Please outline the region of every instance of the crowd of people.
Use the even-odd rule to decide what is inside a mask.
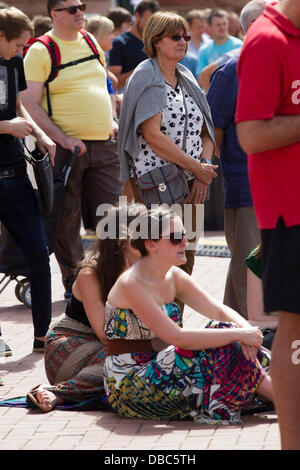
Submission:
[[[0,4],[0,219],[23,252],[29,266],[34,334],[33,351],[43,351],[48,383],[37,386],[27,393],[27,401],[46,413],[63,403],[76,403],[101,397],[109,409],[126,418],[194,420],[205,423],[240,423],[240,414],[256,394],[275,404],[278,413],[283,449],[299,449],[298,368],[291,360],[291,346],[300,336],[297,290],[300,263],[298,210],[292,200],[297,200],[297,160],[299,141],[297,80],[300,28],[300,8],[295,0],[250,0],[238,14],[220,9],[190,10],[185,16],[162,10],[157,0],[140,0],[133,14],[121,7],[85,19],[86,4],[78,0],[47,0],[48,17],[36,16],[32,20],[21,10]],[[51,325],[51,277],[47,239],[33,188],[28,178],[22,141],[33,135],[40,150],[49,153],[55,179],[61,174],[71,154],[78,153],[70,175],[58,227],[54,253],[61,271],[67,305],[63,318]],[[203,213],[198,210],[205,205],[219,166],[220,162],[224,184],[224,231],[231,256],[223,303],[219,303],[192,280],[195,250],[203,225]],[[188,330],[182,327],[185,304],[208,318],[206,328]],[[81,236],[81,226],[99,237],[93,254],[84,254]],[[10,356],[11,350],[0,336],[0,356]],[[105,232],[106,219],[114,221],[114,231]],[[287,162],[292,174],[287,178]]]

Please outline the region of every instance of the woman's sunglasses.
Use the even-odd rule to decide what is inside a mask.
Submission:
[[[173,34],[175,35],[167,36],[167,37],[171,38],[173,41],[178,42],[183,38],[185,42],[189,42],[191,40],[191,36],[186,34],[181,35],[179,34]]]
[[[186,232],[184,231],[182,232],[171,232],[168,236],[164,237],[160,237],[163,239],[167,239],[171,241],[170,242],[174,245],[179,245],[182,241],[185,236],[186,238]]]
[[[59,8],[54,10],[52,10],[57,12],[62,11],[66,11],[71,15],[72,15],[76,14],[78,8],[81,12],[85,12],[86,10],[86,4],[78,4],[80,5],[66,7],[64,8]]]

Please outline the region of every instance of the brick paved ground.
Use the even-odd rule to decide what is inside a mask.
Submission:
[[[136,450],[140,449],[155,450],[219,450],[224,449],[229,450],[276,450],[280,449],[279,431],[276,414],[271,412],[244,417],[244,425],[226,427],[202,425],[191,422],[172,422],[134,421],[120,418],[109,412],[93,411],[80,412],[55,410],[47,414],[34,410],[0,407],[0,450],[37,450],[41,449],[54,450]],[[18,396],[23,396],[34,386],[46,381],[42,354],[32,352],[32,330],[31,313],[16,298],[14,292],[15,285],[13,281],[0,296],[0,323],[4,338],[13,350],[13,356],[9,358],[0,358],[0,375],[4,380],[4,386],[0,387],[0,400]],[[218,299],[222,300],[225,281],[229,258],[222,258],[197,256],[193,275],[205,289]],[[60,280],[60,274],[55,260],[52,255],[51,262],[53,281],[53,320],[57,319],[64,311],[63,290]],[[187,309],[185,315],[185,326],[200,326],[202,322],[201,317]]]

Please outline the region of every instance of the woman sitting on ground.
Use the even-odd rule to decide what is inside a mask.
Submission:
[[[132,235],[131,245],[140,251],[141,257],[135,264],[120,276],[108,295],[105,318],[105,333],[109,343],[104,372],[105,387],[109,403],[119,416],[130,418],[173,420],[183,420],[194,419],[198,422],[209,423],[223,422],[234,424],[240,423],[240,412],[253,397],[255,392],[273,401],[271,381],[262,364],[269,365],[269,352],[261,348],[262,334],[258,328],[252,326],[240,315],[211,297],[197,285],[193,279],[178,267],[186,262],[187,241],[181,217],[158,208],[136,219],[137,229]],[[213,320],[202,330],[179,328],[181,312],[174,300],[176,296],[196,311]],[[157,338],[171,346],[159,348]]]
[[[109,234],[110,238],[100,239],[93,255],[82,262],[79,268],[77,277],[73,285],[71,301],[67,307],[65,316],[53,326],[49,331],[46,338],[45,353],[45,366],[47,377],[51,385],[47,384],[39,385],[28,393],[27,400],[43,411],[49,413],[56,405],[64,403],[78,403],[95,398],[105,397],[103,385],[103,369],[106,349],[104,331],[104,318],[105,302],[109,291],[120,274],[130,266],[139,256],[138,251],[132,248],[128,240],[126,221],[129,225],[134,219],[145,207],[141,205],[129,206],[125,205],[111,209],[108,214],[109,220],[115,221],[115,228],[119,230],[119,236],[115,233]]]

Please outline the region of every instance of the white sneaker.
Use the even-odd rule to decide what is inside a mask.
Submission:
[[[7,357],[12,356],[12,351],[9,346],[5,343],[3,339],[0,338],[0,357]]]

